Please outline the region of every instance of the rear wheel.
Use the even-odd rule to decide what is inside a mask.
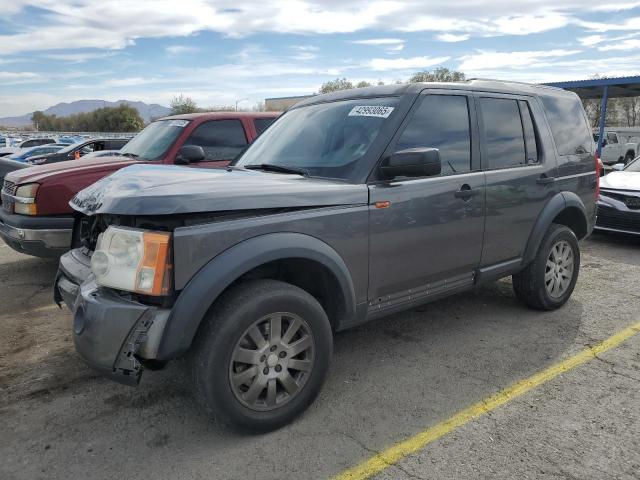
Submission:
[[[245,430],[271,430],[290,422],[307,408],[317,396],[327,374],[332,351],[332,333],[326,314],[316,299],[300,288],[276,280],[256,280],[241,284],[227,292],[216,302],[209,318],[198,333],[191,356],[191,365],[197,396],[213,417],[221,423]]]
[[[513,287],[517,298],[530,307],[541,310],[551,310],[559,308],[568,300],[572,293],[579,274],[580,256],[578,241],[573,231],[564,225],[552,224],[542,241],[535,258],[524,270],[513,276]]]
[[[624,162],[622,162],[626,165],[631,161],[634,159],[634,154],[633,152],[629,152],[625,155],[624,160]]]

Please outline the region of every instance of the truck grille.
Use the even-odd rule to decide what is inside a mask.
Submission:
[[[597,226],[607,228],[637,233],[640,233],[640,213],[619,211],[615,209],[601,206],[599,206],[597,216]]]
[[[11,212],[13,211],[13,200],[9,197],[15,195],[16,187],[15,183],[11,182],[5,179],[4,181],[0,197],[2,206],[6,211]]]

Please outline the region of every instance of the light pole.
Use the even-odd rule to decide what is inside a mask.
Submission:
[[[238,111],[238,104],[243,101],[250,100],[247,98],[241,98],[243,99],[236,100],[235,103],[235,111]]]

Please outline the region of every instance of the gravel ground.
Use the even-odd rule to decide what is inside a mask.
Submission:
[[[0,479],[138,478],[173,479],[241,479],[326,478],[500,390],[640,320],[640,238],[596,234],[583,243],[582,273],[572,299],[559,312],[532,312],[516,302],[508,279],[337,335],[332,370],[320,398],[300,420],[274,433],[248,436],[225,431],[208,421],[192,401],[183,365],[177,361],[162,372],[146,372],[139,388],[126,387],[103,379],[83,365],[73,351],[70,313],[53,306],[50,288],[57,262],[26,257],[0,243],[0,433]],[[580,478],[640,478],[640,334],[624,344],[464,426],[377,476],[381,478]]]

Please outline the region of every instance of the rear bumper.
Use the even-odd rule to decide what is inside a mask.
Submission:
[[[58,257],[71,248],[74,217],[32,217],[9,213],[0,207],[0,237],[15,250],[26,254],[41,257]]]
[[[87,364],[112,380],[129,385],[137,385],[142,375],[143,368],[142,361],[156,359],[158,346],[169,314],[169,310],[142,304],[127,296],[121,295],[111,289],[99,287],[95,282],[90,270],[88,257],[82,253],[79,248],[62,255],[54,287],[54,296],[57,303],[64,302],[73,313],[73,335],[76,351]]]

